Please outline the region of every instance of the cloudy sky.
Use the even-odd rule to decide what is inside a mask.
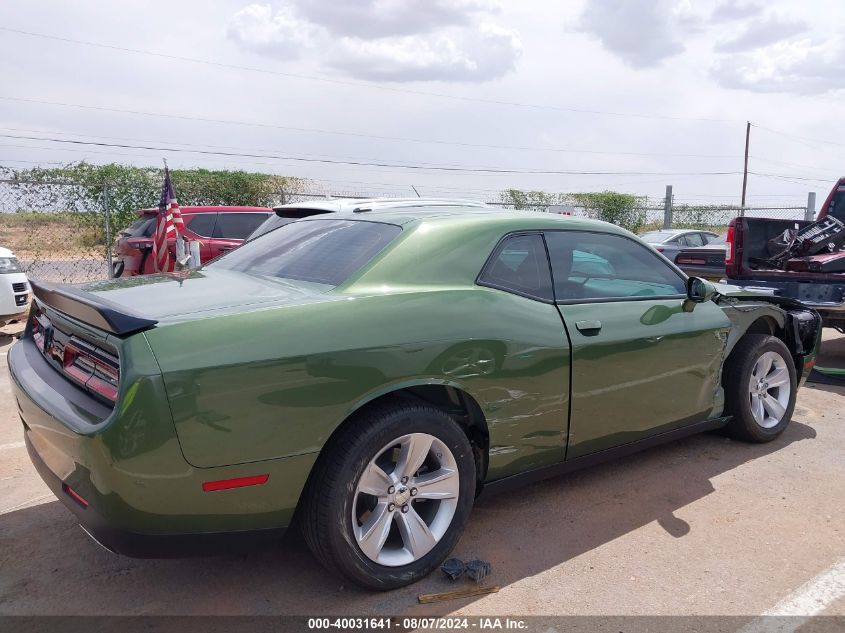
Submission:
[[[452,195],[486,198],[507,187],[561,191],[620,190],[657,197],[672,183],[678,200],[736,202],[740,193],[745,121],[752,121],[749,199],[752,204],[802,204],[811,189],[823,196],[845,167],[845,3],[823,0],[749,2],[654,0],[359,0],[197,1],[6,0],[0,8],[0,164],[18,168],[78,160],[159,164],[164,155],[171,165],[245,169],[313,178],[327,191],[395,194]],[[53,142],[47,138],[151,147],[110,147]]]

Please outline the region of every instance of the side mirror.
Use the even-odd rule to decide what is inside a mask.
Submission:
[[[710,300],[716,292],[715,286],[710,282],[704,279],[696,277],[690,277],[687,281],[687,296],[688,300],[694,303],[702,303]]]

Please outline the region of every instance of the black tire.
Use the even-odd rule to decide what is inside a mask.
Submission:
[[[318,560],[327,568],[364,587],[379,590],[389,590],[416,582],[438,567],[452,550],[463,531],[473,504],[476,482],[474,455],[469,440],[459,425],[441,410],[424,404],[399,400],[373,406],[348,422],[325,447],[310,477],[304,494],[301,518],[301,525],[306,542]],[[459,476],[457,506],[446,532],[429,552],[413,562],[400,566],[379,565],[359,548],[353,529],[353,515],[357,486],[366,467],[388,443],[412,433],[429,434],[440,441],[452,452]]]
[[[733,417],[726,427],[726,431],[733,436],[746,441],[762,443],[775,439],[786,429],[792,417],[797,393],[797,382],[796,371],[792,357],[786,345],[777,337],[761,334],[748,334],[739,341],[726,362],[723,374],[723,383],[725,390],[725,414]],[[784,413],[777,424],[767,428],[758,423],[752,411],[752,398],[749,391],[749,385],[755,365],[766,352],[773,352],[781,357],[788,373],[790,394]]]

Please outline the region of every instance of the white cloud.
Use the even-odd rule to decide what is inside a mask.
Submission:
[[[342,71],[356,78],[402,82],[419,81],[456,81],[479,82],[501,77],[513,69],[521,53],[521,44],[518,32],[481,20],[479,16],[498,10],[498,4],[487,0],[366,0],[359,2],[343,0],[330,4],[313,0],[292,0],[275,10],[269,5],[251,4],[231,17],[228,36],[243,49],[283,60],[294,59],[303,47],[309,47],[309,56],[323,65]]]
[[[763,13],[763,7],[755,3],[739,3],[730,1],[717,5],[710,17],[713,22],[722,22],[746,19],[759,16]]]
[[[628,0],[621,2],[614,0],[588,0],[581,17],[580,28],[598,39],[606,49],[634,67],[646,67],[658,65],[663,60],[681,53],[684,49],[683,40],[683,27],[696,21],[689,2],[673,0]]]
[[[772,17],[767,19],[749,22],[745,29],[735,37],[716,45],[715,50],[721,52],[739,52],[770,45],[805,32],[810,28],[806,23],[799,21],[791,21],[776,17]]]
[[[809,38],[794,42],[781,42],[771,46],[740,55],[725,57],[713,68],[712,75],[722,87],[743,89],[755,92],[771,93],[776,92],[804,94],[818,94],[845,90],[845,51],[839,39],[832,39],[816,45]]]
[[[231,17],[227,31],[228,37],[244,49],[272,56],[278,59],[294,59],[299,57],[303,46],[308,46],[314,35],[312,26],[298,19],[287,6],[274,11],[270,5],[253,4],[245,7]]]
[[[364,38],[374,38],[420,34],[448,26],[466,26],[471,24],[477,14],[491,13],[499,10],[498,4],[490,0],[334,0],[330,2],[323,0],[292,0],[293,4],[305,18],[324,27],[332,34]]]
[[[355,38],[345,38],[340,41],[330,62],[333,67],[347,71],[354,76],[372,80],[393,81],[423,81],[428,80],[477,82],[497,78],[512,70],[521,53],[521,46],[518,33],[492,24],[484,23],[471,30],[452,30],[430,37],[411,36],[370,40]]]

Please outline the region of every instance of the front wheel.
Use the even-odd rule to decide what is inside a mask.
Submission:
[[[783,432],[789,423],[794,409],[797,391],[796,369],[788,349],[782,341],[772,336],[757,334],[748,334],[740,340],[725,364],[724,381],[726,400],[726,414],[733,416],[726,429],[740,439],[757,442],[765,442],[773,440]]]
[[[334,437],[321,456],[308,485],[303,516],[303,531],[310,548],[323,564],[362,586],[377,589],[391,589],[415,582],[435,569],[448,555],[462,532],[472,506],[476,482],[474,458],[471,446],[463,430],[445,413],[428,405],[413,403],[393,403],[379,406],[353,420]]]

